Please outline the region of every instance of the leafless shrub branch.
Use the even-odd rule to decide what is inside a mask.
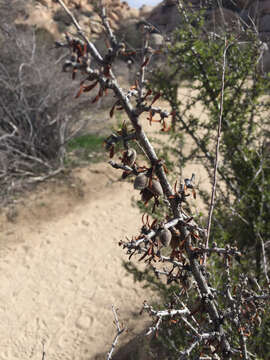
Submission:
[[[70,91],[74,91],[74,85],[63,79],[57,67],[57,58],[54,53],[48,51],[48,46],[39,44],[35,31],[30,29],[18,30],[14,24],[3,23],[3,27],[9,29],[1,35],[2,49],[0,57],[0,161],[1,168],[0,172],[1,196],[19,188],[24,184],[42,180],[59,172],[63,167],[66,143],[79,131],[84,124],[82,120],[78,120],[78,104],[69,102]],[[55,65],[50,68],[50,64]]]
[[[179,290],[175,297],[175,301],[164,310],[157,311],[145,302],[144,308],[155,320],[154,326],[149,328],[148,334],[156,333],[161,330],[165,322],[183,323],[186,328],[184,349],[179,352],[179,359],[189,359],[195,354],[203,358],[211,358],[212,354],[223,359],[231,359],[237,355],[247,359],[249,355],[246,345],[247,340],[259,321],[265,302],[269,297],[268,289],[251,289],[246,274],[241,274],[237,282],[232,278],[233,262],[241,260],[241,255],[237,248],[229,246],[218,248],[214,241],[210,248],[206,239],[209,235],[214,202],[215,185],[217,180],[218,157],[223,109],[224,86],[221,91],[219,127],[218,131],[214,174],[213,199],[209,215],[208,233],[197,224],[193,218],[184,212],[182,207],[190,195],[196,197],[193,181],[194,175],[173,188],[168,181],[163,160],[159,158],[143,127],[141,115],[148,112],[148,121],[160,123],[162,132],[168,130],[167,120],[173,115],[152,106],[162,94],[153,92],[146,84],[145,73],[152,53],[147,40],[149,29],[145,26],[145,38],[139,80],[128,91],[121,88],[112,70],[112,64],[119,54],[125,51],[123,44],[118,42],[114,36],[106,19],[106,11],[101,12],[102,21],[111,46],[102,58],[93,44],[86,38],[76,20],[65,6],[62,0],[57,0],[70,16],[77,30],[78,37],[73,37],[67,34],[65,43],[58,43],[58,47],[70,48],[70,59],[64,63],[64,71],[68,68],[74,74],[79,71],[83,76],[77,96],[90,91],[95,87],[99,87],[98,95],[92,100],[94,102],[103,97],[107,90],[112,90],[116,99],[109,116],[113,116],[115,111],[124,111],[132,126],[131,131],[125,122],[117,136],[113,135],[107,139],[107,149],[113,159],[116,142],[123,142],[121,153],[121,164],[110,160],[110,165],[123,171],[122,177],[135,176],[133,189],[141,191],[142,200],[146,204],[153,199],[153,213],[161,202],[167,206],[167,214],[162,221],[153,220],[151,224],[148,216],[142,218],[143,223],[138,235],[119,243],[127,252],[129,258],[139,256],[139,261],[143,261],[154,270],[156,276],[165,276],[168,284],[175,282]],[[207,268],[204,259],[214,257],[219,262],[222,278],[217,285],[211,284],[211,267]],[[141,165],[135,150],[130,145],[135,138],[144,152],[149,165]],[[222,80],[224,85],[226,62],[226,52],[230,44],[225,43]],[[98,66],[94,69],[91,64],[91,58],[97,59]],[[164,248],[170,256],[163,254]],[[122,330],[117,325],[118,333]],[[154,119],[154,115],[160,117]],[[236,340],[232,341],[233,336]]]
[[[112,309],[114,317],[114,322],[116,326],[117,330],[117,332],[114,339],[110,350],[107,355],[107,360],[111,360],[112,358],[113,353],[117,344],[118,340],[120,336],[126,329],[123,327],[121,327],[120,323],[118,318],[117,311],[113,305],[112,304]]]
[[[213,182],[211,195],[211,199],[208,217],[207,230],[206,248],[208,248],[210,235],[212,218],[215,202],[215,198],[217,179],[217,175],[218,171],[217,171],[219,163],[219,149],[221,137],[221,131],[223,114],[224,92],[225,82],[226,60],[226,53],[230,45],[228,43],[227,45],[227,40],[225,37],[224,42],[225,40],[223,56],[222,79],[222,85],[220,97],[220,111],[218,127],[217,134],[216,149],[215,160],[214,169]],[[205,256],[204,261],[205,262],[206,261],[206,257]]]

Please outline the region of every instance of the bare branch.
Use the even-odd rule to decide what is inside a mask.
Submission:
[[[260,240],[261,244],[263,260],[263,269],[266,281],[269,287],[270,283],[269,277],[268,275],[268,271],[266,255],[264,242],[262,237],[260,233],[258,233],[258,236]]]
[[[113,353],[117,344],[119,338],[121,334],[123,334],[124,331],[126,331],[126,328],[121,328],[121,326],[118,319],[117,311],[114,306],[115,305],[112,305],[112,309],[114,317],[114,322],[116,326],[117,332],[114,339],[110,350],[107,355],[107,360],[111,360],[112,358]]]
[[[182,351],[180,359],[186,359],[204,347],[208,347],[208,353],[213,354],[209,344],[214,341],[214,351],[226,359],[231,359],[235,353],[244,357],[248,356],[245,342],[246,334],[251,330],[257,315],[256,313],[252,321],[246,322],[256,310],[256,304],[265,299],[255,297],[269,295],[261,292],[257,295],[249,286],[246,277],[240,277],[240,282],[235,285],[235,290],[231,291],[233,284],[231,277],[232,261],[240,261],[241,253],[233,246],[218,247],[215,243],[209,247],[209,241],[216,191],[219,186],[217,182],[222,123],[224,119],[223,109],[227,56],[227,51],[230,46],[225,38],[223,57],[220,101],[217,100],[216,94],[211,93],[211,98],[219,115],[215,158],[206,153],[214,164],[214,173],[211,202],[208,217],[207,235],[205,230],[199,227],[194,219],[183,211],[182,206],[192,189],[194,198],[196,194],[189,178],[178,188],[173,190],[166,174],[163,159],[159,159],[153,145],[144,131],[141,114],[149,111],[149,122],[153,121],[153,116],[157,114],[161,118],[154,121],[164,123],[170,113],[152,105],[161,96],[160,92],[153,94],[151,89],[145,87],[147,65],[153,53],[148,45],[147,29],[142,53],[143,57],[138,82],[128,90],[122,89],[111,70],[111,66],[117,55],[123,51],[123,44],[119,43],[113,33],[107,20],[105,9],[101,12],[102,22],[110,42],[110,47],[102,60],[94,71],[84,60],[85,53],[80,50],[87,45],[87,50],[93,55],[93,50],[83,36],[79,25],[71,14],[71,18],[77,29],[79,35],[84,41],[69,37],[63,47],[70,47],[76,56],[66,63],[72,70],[74,75],[77,70],[88,77],[82,81],[78,95],[99,85],[99,91],[94,101],[98,100],[108,88],[112,90],[116,99],[109,116],[114,116],[114,111],[124,111],[132,126],[131,132],[124,124],[118,135],[112,134],[106,141],[106,147],[110,152],[110,157],[114,157],[114,146],[119,142],[124,150],[121,164],[112,160],[108,163],[113,167],[124,171],[123,178],[135,174],[137,179],[142,176],[143,182],[134,188],[140,191],[145,204],[154,197],[154,208],[160,204],[167,206],[161,221],[153,220],[151,224],[148,216],[146,222],[142,216],[143,224],[138,235],[119,243],[127,252],[129,259],[134,255],[140,255],[139,261],[143,260],[154,272],[157,277],[165,276],[168,285],[174,281],[178,284],[179,291],[178,298],[163,310],[156,310],[145,302],[144,308],[155,320],[154,325],[149,328],[147,334],[156,333],[166,322],[183,323],[187,338],[186,349]],[[215,254],[222,259],[220,268],[224,275],[216,288],[213,286],[210,271],[206,265],[207,256]],[[145,156],[149,166],[139,166],[140,158],[129,163],[126,156],[130,148],[128,143],[135,139]],[[107,358],[110,358],[121,330],[116,317],[117,334]],[[238,349],[231,346],[231,340],[235,336]],[[166,247],[172,251],[169,255],[162,252]],[[157,185],[158,191],[154,189],[153,183]],[[243,326],[243,334],[238,330]],[[207,354],[199,358],[209,358]],[[192,48],[195,58],[197,53]],[[84,85],[87,80],[91,85]]]
[[[65,11],[70,17],[78,32],[78,33],[83,39],[87,44],[90,52],[91,52],[91,54],[98,63],[101,64],[103,63],[103,59],[96,48],[93,44],[93,43],[89,41],[89,39],[85,36],[83,31],[79,24],[71,12],[67,7],[62,0],[57,0],[61,6],[62,6]]]
[[[207,230],[206,248],[208,247],[210,235],[212,218],[215,202],[215,198],[217,179],[217,174],[219,162],[219,149],[221,137],[221,130],[223,115],[224,92],[225,83],[226,61],[226,54],[230,44],[227,43],[227,39],[225,37],[224,42],[223,62],[222,73],[222,77],[221,81],[222,85],[221,87],[220,102],[220,111],[218,127],[217,133],[216,150],[213,181],[211,196],[211,200],[208,217]],[[204,258],[204,263],[206,263],[206,254]]]

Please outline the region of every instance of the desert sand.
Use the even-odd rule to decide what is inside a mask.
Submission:
[[[98,354],[107,352],[113,339],[115,330],[111,305],[119,308],[119,318],[130,331],[122,337],[122,344],[135,336],[146,326],[147,317],[138,315],[144,300],[149,297],[149,292],[142,290],[139,283],[134,284],[132,277],[123,269],[122,262],[127,259],[124,252],[118,245],[120,239],[137,234],[140,226],[140,217],[138,208],[131,206],[130,196],[131,184],[117,181],[120,173],[112,170],[108,164],[101,163],[73,171],[72,178],[52,180],[39,186],[34,192],[26,194],[15,207],[1,212],[0,277],[0,324],[1,329],[0,352],[0,360],[31,359],[42,359],[43,343],[47,359],[94,359]]]

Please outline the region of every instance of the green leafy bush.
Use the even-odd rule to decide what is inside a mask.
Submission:
[[[171,148],[178,152],[183,165],[192,159],[203,165],[212,181],[215,161],[215,152],[218,123],[223,105],[222,124],[222,132],[219,152],[220,156],[216,194],[216,199],[210,243],[214,241],[220,246],[235,245],[247,256],[237,267],[240,274],[250,270],[256,275],[257,281],[265,282],[264,242],[268,245],[270,234],[270,181],[269,112],[270,107],[269,94],[270,86],[269,77],[261,72],[258,66],[262,53],[262,44],[255,33],[250,29],[246,29],[242,34],[233,34],[225,31],[220,34],[206,34],[204,24],[204,14],[184,12],[185,26],[175,31],[172,44],[169,49],[168,63],[165,71],[157,70],[152,79],[152,83],[156,90],[162,92],[175,114],[171,137]],[[267,341],[261,342],[262,332],[269,333],[269,311],[265,316],[259,332],[250,342],[252,350],[261,357],[265,359],[270,357],[270,349]],[[176,140],[184,133],[188,134],[186,139],[195,145],[189,153]],[[183,84],[189,87],[191,95],[187,101],[177,94]],[[217,265],[213,260],[211,265],[215,275],[212,280],[217,282],[220,276]],[[207,205],[211,205],[209,194],[201,193]],[[227,47],[226,56],[226,66],[223,70],[224,48]],[[198,105],[203,108],[203,116],[195,112]],[[224,91],[222,91],[222,73],[225,69]],[[176,339],[181,335],[175,333]]]

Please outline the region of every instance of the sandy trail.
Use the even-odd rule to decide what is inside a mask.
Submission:
[[[99,353],[105,352],[109,349],[114,333],[111,305],[119,306],[121,319],[130,330],[127,339],[132,337],[146,325],[144,318],[137,319],[132,317],[138,314],[143,301],[149,294],[141,290],[140,284],[135,284],[122,267],[122,261],[127,259],[124,252],[117,244],[119,240],[138,232],[140,218],[138,209],[131,206],[130,199],[131,184],[114,181],[120,173],[112,171],[107,164],[99,164],[76,170],[75,183],[47,184],[42,186],[23,203],[16,206],[16,214],[7,213],[7,217],[12,221],[7,222],[6,215],[2,214],[1,221],[0,276],[0,322],[1,326],[0,359],[7,360],[41,359],[43,341],[45,343],[46,359],[92,359]]]
[[[149,320],[147,316],[137,316],[145,299],[151,299],[150,291],[142,290],[140,283],[134,283],[132,277],[126,273],[122,265],[123,260],[127,260],[125,253],[118,245],[118,241],[128,236],[136,235],[141,225],[141,216],[137,207],[131,206],[131,197],[136,196],[131,183],[117,181],[121,173],[113,169],[105,162],[73,170],[71,175],[49,181],[39,186],[34,192],[28,193],[15,206],[1,211],[0,216],[0,325],[1,332],[0,347],[0,360],[31,359],[42,360],[42,344],[45,343],[46,359],[55,360],[93,360],[99,358],[108,351],[115,333],[111,308],[112,303],[120,309],[119,316],[129,331],[121,340],[122,345],[145,328]],[[184,170],[184,176],[190,176],[192,172],[196,173],[197,183],[207,188],[209,183],[203,167],[191,162]],[[162,139],[155,133],[159,126],[149,126],[145,120],[145,127],[150,135]],[[202,202],[197,198],[195,206],[195,212],[202,209]],[[193,146],[192,142],[187,141],[186,148]]]

